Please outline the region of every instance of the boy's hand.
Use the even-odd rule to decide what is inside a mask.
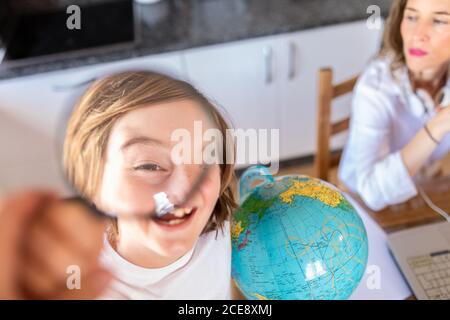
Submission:
[[[23,240],[26,235],[28,226],[30,222],[38,213],[36,209],[43,205],[49,196],[48,194],[40,194],[30,192],[0,199],[0,299],[19,299],[24,298],[20,289],[20,284],[22,279],[18,268],[23,264],[22,253],[22,248]]]
[[[23,267],[24,277],[24,288],[27,295],[31,298],[56,299],[77,298],[86,299],[95,298],[101,291],[109,280],[111,276],[100,267],[98,259],[103,245],[103,236],[105,228],[104,221],[93,215],[81,204],[74,202],[53,201],[48,203],[41,215],[30,228],[30,232],[25,247],[26,260]]]
[[[28,193],[6,200],[1,207],[0,212],[0,246],[2,257],[1,261],[7,261],[5,272],[1,267],[0,278],[0,288],[4,287],[4,280],[6,292],[11,292],[10,298],[55,299],[92,299],[98,296],[108,284],[111,277],[109,273],[101,268],[98,261],[103,242],[104,222],[88,212],[86,208],[80,204],[60,201],[54,195],[41,193]],[[3,248],[7,254],[3,260]],[[1,232],[6,230],[6,236]],[[80,289],[76,288],[79,283]]]

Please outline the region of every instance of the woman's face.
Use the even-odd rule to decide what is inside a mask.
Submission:
[[[186,194],[198,178],[198,173],[202,166],[191,164],[175,164],[171,156],[172,150],[179,141],[172,141],[171,136],[176,129],[184,129],[194,138],[194,121],[202,121],[202,133],[209,127],[207,118],[197,103],[186,100],[142,107],[127,113],[118,120],[113,127],[109,137],[102,180],[97,203],[101,208],[110,212],[148,212],[153,204],[153,194],[165,191],[169,200],[175,205],[180,204]],[[215,164],[208,171],[208,176],[196,194],[176,212],[182,219],[173,219],[169,222],[147,219],[118,218],[119,231],[119,241],[133,241],[141,244],[159,255],[166,257],[181,256],[192,248],[210,218],[219,196],[221,182],[219,165]],[[197,152],[204,147],[200,141],[193,153]]]
[[[447,65],[450,60],[450,0],[409,0],[404,11],[404,17],[401,26],[401,33],[404,44],[404,53],[408,67],[412,72],[422,72],[430,70],[436,70]]]

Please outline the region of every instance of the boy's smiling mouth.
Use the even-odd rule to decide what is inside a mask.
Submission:
[[[170,226],[176,226],[181,224],[189,220],[190,220],[197,210],[197,208],[187,208],[181,207],[183,208],[177,208],[161,217],[154,218],[155,222],[161,225]]]

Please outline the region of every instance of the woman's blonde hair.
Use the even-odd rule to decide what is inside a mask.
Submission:
[[[190,84],[158,73],[147,71],[130,71],[111,75],[94,83],[79,100],[69,120],[64,144],[63,161],[65,171],[69,180],[80,194],[93,202],[99,190],[103,172],[103,166],[109,137],[112,127],[120,117],[129,112],[139,108],[161,103],[185,100],[190,100],[198,103],[203,107],[209,110],[218,128],[224,137],[229,126],[213,104],[209,101]],[[235,181],[234,164],[220,164],[221,178],[221,186],[219,198],[215,206],[214,211],[203,232],[220,229],[236,207],[234,192]],[[117,220],[113,220],[108,229],[108,235],[112,241],[118,235]],[[227,146],[223,146],[223,153],[226,160]]]
[[[406,65],[405,57],[403,49],[403,41],[401,33],[401,25],[404,15],[404,13],[408,0],[394,0],[390,9],[389,15],[386,22],[385,26],[382,40],[382,44],[379,56],[382,57],[391,57],[392,61],[390,66],[391,72],[393,72],[398,69]]]

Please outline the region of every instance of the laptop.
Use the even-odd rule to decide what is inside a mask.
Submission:
[[[408,283],[418,300],[450,300],[450,223],[446,222],[440,222],[392,233],[388,235],[388,245],[397,263]]]

